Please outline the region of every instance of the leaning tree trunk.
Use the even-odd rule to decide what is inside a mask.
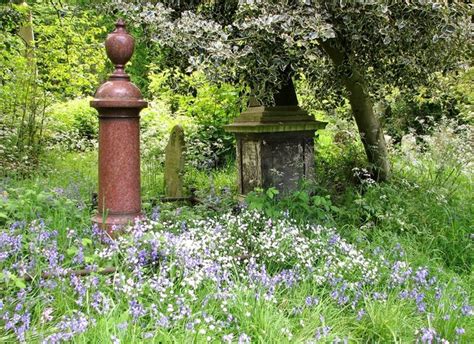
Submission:
[[[362,73],[349,65],[350,71],[350,75],[343,80],[345,86],[349,94],[349,99],[354,117],[359,131],[364,148],[374,176],[377,181],[386,181],[390,176],[390,164],[383,131],[381,124],[378,118],[374,113],[372,100],[367,92],[364,76]],[[336,67],[347,68],[347,59],[343,51],[336,48],[327,41],[320,43],[322,47],[332,60]]]
[[[349,99],[354,117],[356,121],[369,162],[373,165],[373,170],[376,180],[381,181],[387,180],[390,175],[390,165],[383,131],[378,117],[375,115],[372,102],[364,87],[363,79],[359,73],[353,71],[353,75],[345,81],[345,85],[349,93]]]

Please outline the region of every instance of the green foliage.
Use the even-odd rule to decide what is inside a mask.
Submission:
[[[452,3],[396,2],[388,4],[362,1],[348,2],[308,1],[242,1],[236,2],[218,1],[212,2],[196,1],[183,8],[179,6],[167,7],[168,2],[154,4],[132,0],[115,4],[115,9],[125,14],[136,26],[143,25],[153,34],[154,41],[184,57],[175,60],[178,65],[187,58],[190,68],[205,71],[211,80],[231,80],[250,85],[256,96],[266,103],[272,104],[274,95],[284,81],[283,72],[287,71],[305,74],[319,96],[328,94],[340,88],[342,81],[355,70],[361,71],[370,81],[367,86],[370,93],[381,97],[386,84],[411,89],[426,82],[427,76],[436,71],[453,69],[459,61],[468,60],[472,47],[469,43],[470,19],[473,9],[468,5],[460,2]],[[322,45],[329,45],[341,52],[344,60],[341,67],[335,67]],[[225,7],[227,12],[223,15],[220,9]]]
[[[455,79],[448,83],[449,87],[449,90],[453,92],[453,95],[456,100],[456,108],[459,112],[459,116],[462,121],[468,123],[472,125],[474,122],[474,91],[472,87],[474,80],[474,68],[470,67],[457,78],[452,78]]]
[[[90,107],[90,98],[76,99],[59,103],[55,103],[46,110],[48,117],[48,125],[46,134],[51,146],[55,146],[67,150],[85,150],[96,146],[98,131],[98,119],[96,110]]]
[[[190,74],[185,74],[175,69],[165,69],[164,71],[151,73],[150,76],[149,94],[155,99],[165,102],[172,113],[177,113],[194,118],[198,124],[220,126],[228,123],[240,112],[243,100],[239,98],[240,94],[240,90],[234,86],[227,84],[223,84],[217,85],[210,83],[202,73],[197,72]]]
[[[364,309],[367,313],[360,322],[355,325],[355,332],[362,337],[368,342],[383,342],[387,343],[391,342],[395,343],[400,342],[400,343],[410,341],[411,336],[421,325],[420,319],[416,315],[416,310],[407,302],[397,300],[397,296],[394,292],[384,302],[376,303],[366,300]]]
[[[474,80],[474,74],[473,67],[460,71],[443,76],[439,74],[433,74],[433,86],[427,87],[419,87],[414,92],[406,93],[401,93],[398,89],[394,89],[391,93],[387,95],[382,103],[385,108],[381,116],[385,128],[388,134],[392,136],[398,143],[405,134],[412,133],[418,135],[425,135],[431,133],[444,118],[457,120],[460,124],[473,123],[473,112],[474,96],[471,85]]]
[[[300,190],[293,192],[288,195],[279,195],[278,189],[270,188],[266,190],[258,189],[248,194],[246,199],[249,209],[253,209],[261,211],[271,218],[277,218],[281,216],[285,216],[301,222],[307,222],[318,223],[326,225],[334,225],[334,216],[339,212],[339,208],[332,204],[330,195],[321,195],[315,194],[315,188],[310,185],[303,185]]]
[[[340,210],[334,220],[341,226],[347,226],[348,234],[361,228],[369,240],[399,240],[404,237],[408,242],[419,242],[417,248],[434,257],[453,269],[461,271],[471,271],[474,261],[472,242],[472,210],[472,162],[474,158],[472,139],[472,126],[460,126],[454,121],[443,121],[433,129],[431,136],[418,137],[419,143],[411,147],[403,147],[394,151],[394,177],[391,183],[377,185],[359,168],[353,168],[361,165],[347,149],[339,151],[340,156],[328,154],[321,150],[318,156],[318,175],[325,177],[318,178],[318,185],[332,195],[332,200]],[[337,144],[333,141],[320,149],[333,150]]]
[[[107,30],[103,19],[93,11],[84,8],[66,4],[56,7],[44,4],[32,5],[36,48],[35,52],[38,66],[38,76],[44,89],[50,92],[60,99],[70,98],[93,94],[95,90],[106,75],[105,64],[107,60],[103,44]]]
[[[215,85],[209,82],[202,73],[185,74],[176,70],[166,69],[161,72],[155,72],[150,75],[149,93],[154,99],[167,107],[172,116],[186,116],[196,125],[193,129],[186,132],[187,150],[187,162],[197,168],[204,169],[224,165],[234,152],[234,139],[233,135],[225,132],[223,126],[229,122],[240,113],[242,105],[239,89],[228,84]]]
[[[214,120],[219,127],[202,123],[199,118],[208,116],[198,114],[192,104],[188,105],[187,101],[192,102],[196,99],[201,105],[211,101],[210,97],[204,100],[186,93],[180,95],[173,92],[167,93],[168,87],[159,88],[157,80],[163,75],[159,74],[152,78],[151,85],[157,97],[150,103],[149,107],[141,112],[141,145],[143,190],[154,197],[163,193],[163,179],[162,172],[165,156],[165,150],[172,128],[176,125],[181,125],[185,131],[186,149],[186,158],[187,176],[191,185],[199,186],[207,184],[212,168],[217,167],[226,168],[228,160],[234,155],[234,137],[223,131],[222,124],[224,120],[218,112],[215,118],[208,117],[209,120]],[[171,110],[174,100],[177,104],[174,114]],[[207,171],[202,174],[199,170]],[[181,103],[183,99],[187,100]]]
[[[68,146],[83,146],[89,144],[84,138],[90,139],[96,131],[95,126],[90,117],[78,117],[73,127],[55,128],[60,130],[53,135],[47,126],[52,123],[46,110],[53,101],[92,92],[104,76],[105,53],[100,47],[105,35],[105,26],[101,24],[101,18],[89,10],[80,9],[73,4],[56,7],[56,3],[34,2],[31,6],[6,4],[0,7],[0,25],[6,29],[0,32],[0,45],[5,46],[0,53],[0,81],[0,144],[1,174],[29,174],[38,166],[41,155],[51,137],[55,136],[54,140],[63,142]],[[92,21],[97,25],[89,25]],[[31,35],[34,40],[29,41]]]
[[[45,220],[50,221],[56,216],[55,212],[60,212],[60,216],[76,216],[76,203],[63,195],[64,190],[58,189],[51,191],[43,191],[33,187],[20,187],[18,188],[8,188],[3,191],[3,200],[0,206],[0,225],[6,225],[7,221],[11,221],[13,219],[17,219],[23,221],[30,221],[36,219],[39,214],[43,214]]]
[[[235,140],[233,135],[226,132],[223,127],[217,127],[210,125],[199,125],[196,131],[191,132],[186,138],[187,146],[186,155],[187,163],[198,169],[207,170],[217,167],[221,167],[229,162],[234,160],[235,154]]]
[[[11,7],[3,6],[0,9],[0,27],[1,31],[11,33],[17,32],[19,26],[25,19],[25,13],[22,13],[21,8],[18,6]]]
[[[8,24],[2,24],[10,27],[10,31],[0,31],[0,45],[5,47],[0,53],[0,81],[0,159],[2,163],[0,167],[0,174],[9,174],[14,172],[23,173],[28,173],[36,167],[43,145],[42,135],[44,126],[45,114],[44,109],[50,101],[49,96],[39,85],[36,78],[36,69],[35,60],[31,54],[30,48],[25,43],[16,33],[20,26],[24,24],[25,17],[18,15],[21,20],[17,22],[12,21]],[[15,9],[0,7],[0,13],[15,13]]]
[[[131,80],[141,91],[145,98],[149,98],[149,89],[151,68],[163,58],[160,49],[155,48],[152,44],[146,30],[141,27],[133,27],[127,26],[127,31],[135,38],[135,46],[132,58],[127,65],[127,72],[130,76]],[[108,16],[103,16],[112,20],[117,16],[113,15]]]
[[[56,150],[54,156],[49,156],[48,167],[44,164],[27,178],[5,178],[0,180],[0,227],[5,228],[12,226],[22,226],[28,221],[32,221],[38,224],[47,224],[55,228],[72,228],[79,236],[81,230],[90,226],[91,210],[91,196],[93,191],[97,189],[96,168],[97,154],[68,153],[60,154]],[[58,237],[61,247],[68,245],[66,238],[66,231],[61,230]],[[29,240],[30,236],[26,235],[24,240]],[[71,166],[76,166],[72,170]]]
[[[182,126],[186,134],[190,133],[195,131],[197,127],[192,118],[178,114],[172,115],[165,103],[161,101],[152,101],[146,109],[142,110],[140,122],[141,158],[142,182],[144,191],[154,197],[159,194],[163,194],[163,178],[162,174],[165,157],[165,150],[172,128],[178,124]]]

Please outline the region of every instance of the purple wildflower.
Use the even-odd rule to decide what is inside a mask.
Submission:
[[[118,324],[117,323],[117,328],[121,331],[126,330],[128,326],[128,324],[126,321]]]
[[[86,286],[84,285],[79,277],[75,275],[71,275],[70,279],[70,283],[74,290],[78,295],[79,296],[77,301],[76,302],[80,305],[82,305],[83,299],[83,298],[86,294],[87,290]]]
[[[364,316],[365,315],[367,314],[365,310],[364,309],[360,309],[357,314],[357,320],[360,321]]]
[[[168,328],[170,327],[170,321],[168,317],[163,315],[156,321],[156,325],[159,327]]]
[[[136,300],[131,300],[129,303],[129,310],[132,317],[135,322],[141,317],[146,314],[146,312],[143,306]]]
[[[143,339],[150,339],[154,337],[154,333],[152,332],[147,332],[143,334]]]
[[[152,209],[151,220],[154,221],[158,221],[160,217],[160,208],[161,207],[157,206]]]
[[[464,316],[472,316],[474,314],[473,311],[473,307],[469,305],[464,305],[461,307],[461,311]]]
[[[58,343],[63,341],[67,341],[71,340],[75,336],[85,332],[90,325],[95,323],[95,319],[88,319],[83,313],[79,312],[70,317],[66,316],[62,318],[64,319],[58,323],[56,327],[58,328],[59,332],[53,334],[45,338],[43,341],[44,344],[54,343]]]
[[[423,328],[420,330],[421,334],[421,342],[424,343],[430,344],[431,343],[435,340],[436,336],[436,331],[432,328]]]
[[[319,340],[325,337],[330,333],[331,329],[331,327],[329,326],[324,326],[316,329],[315,337],[318,341]]]
[[[416,282],[421,285],[425,285],[428,284],[427,279],[429,273],[427,268],[426,267],[422,267],[417,270],[414,277],[413,278],[415,281]]]
[[[247,344],[251,343],[251,339],[247,334],[243,333],[241,334],[240,335],[238,340],[238,344]]]
[[[73,260],[72,260],[74,264],[78,264],[79,265],[84,263],[84,256],[83,247],[84,246],[80,245],[77,252],[73,258]]]

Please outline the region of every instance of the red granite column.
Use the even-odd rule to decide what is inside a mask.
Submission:
[[[125,64],[130,60],[134,49],[134,39],[126,32],[124,21],[118,20],[115,31],[108,35],[105,44],[107,54],[109,58],[115,65],[115,70],[108,80],[97,91],[91,105],[99,111],[99,178],[98,213],[92,220],[111,234],[113,228],[132,222],[141,215],[140,176],[139,121],[139,111],[148,105],[143,99],[140,91],[130,80],[124,69]]]

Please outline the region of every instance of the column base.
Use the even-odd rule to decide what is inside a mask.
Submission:
[[[123,231],[126,226],[134,224],[135,221],[145,219],[144,215],[140,213],[133,214],[110,214],[106,217],[102,214],[98,214],[93,217],[92,220],[93,223],[98,225],[98,227],[106,232],[110,237],[114,238]]]

